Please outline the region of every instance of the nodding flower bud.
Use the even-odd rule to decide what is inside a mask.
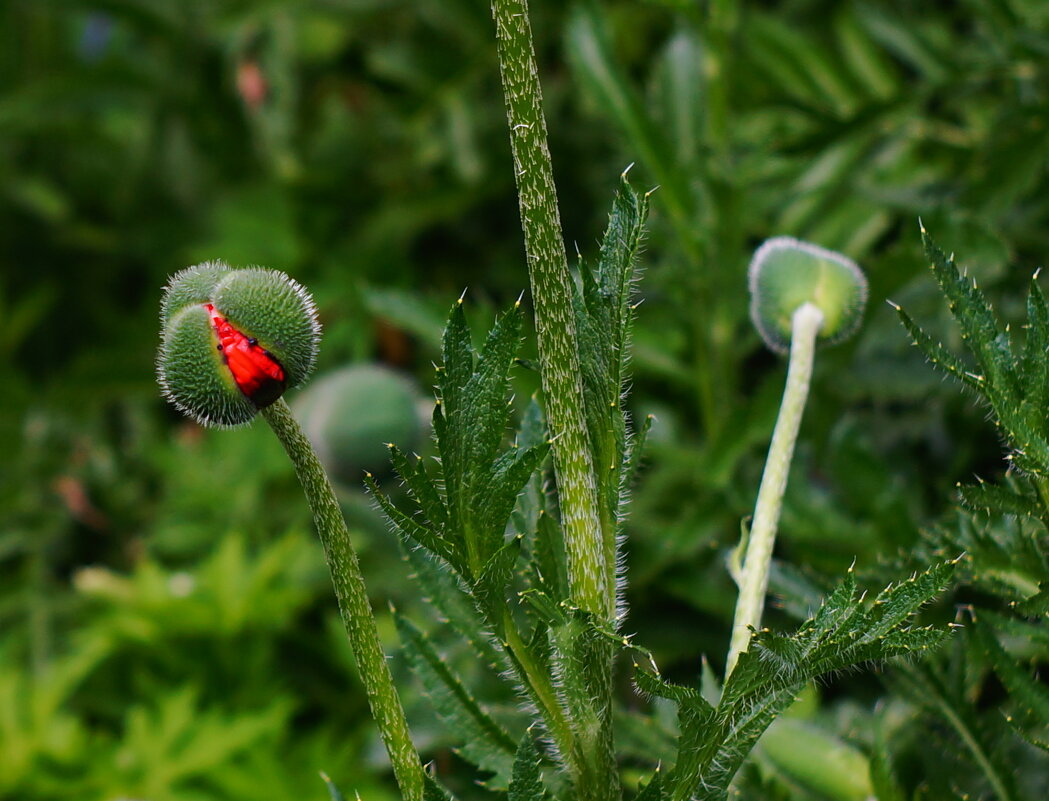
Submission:
[[[162,335],[157,361],[158,380],[168,401],[205,426],[228,427],[248,423],[258,410],[275,402],[286,389],[302,385],[314,367],[320,335],[314,302],[306,290],[282,272],[260,268],[235,269],[217,260],[186,268],[173,276],[164,292],[161,308]]]
[[[861,321],[867,298],[867,280],[857,264],[841,254],[789,237],[777,237],[767,240],[755,253],[749,266],[749,284],[751,295],[751,315],[753,322],[768,346],[774,351],[785,353],[789,350],[794,312],[805,303],[815,305],[824,317],[819,332],[819,342],[834,343],[846,339],[857,329]]]

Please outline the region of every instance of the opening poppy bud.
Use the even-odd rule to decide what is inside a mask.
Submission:
[[[755,253],[749,266],[749,284],[751,295],[751,318],[768,346],[779,353],[787,353],[790,345],[794,313],[805,303],[813,304],[823,316],[817,340],[829,344],[845,340],[857,329],[862,319],[867,297],[867,280],[857,264],[841,254],[789,237],[777,237],[767,240]]]
[[[204,425],[226,427],[248,423],[258,410],[276,401],[286,389],[302,385],[314,367],[320,334],[314,302],[303,287],[282,272],[260,268],[234,269],[217,260],[191,267],[174,275],[165,290],[161,306],[162,338],[157,361],[158,379],[166,398],[175,406]]]

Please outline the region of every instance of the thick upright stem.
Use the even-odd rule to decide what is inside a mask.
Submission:
[[[596,485],[584,415],[583,389],[573,314],[571,285],[558,208],[526,0],[492,0],[501,76],[503,85],[534,306],[546,412],[554,444],[553,449],[572,596],[577,605],[609,621],[614,614],[614,592],[607,586],[598,515]]]
[[[770,565],[783,498],[798,433],[808,395],[813,366],[816,338],[824,319],[822,312],[811,303],[805,303],[795,311],[792,320],[792,334],[787,380],[758,495],[740,580],[740,585],[725,676],[726,682],[741,653],[747,649],[751,636],[749,628],[759,628],[767,589]]]
[[[405,801],[422,801],[424,780],[421,762],[411,740],[407,722],[380,643],[374,615],[368,600],[362,574],[343,516],[332,487],[311,445],[284,400],[280,400],[261,411],[290,458],[309,502],[331,574],[341,615],[373,715],[389,755],[398,785]]]
[[[615,616],[615,588],[605,556],[591,446],[585,419],[582,375],[575,329],[571,282],[560,221],[528,11],[527,0],[492,0],[499,59],[534,307],[546,411],[551,434],[572,601],[607,625]],[[622,794],[614,752],[611,726],[613,649],[606,643],[586,651],[584,671],[590,678],[584,698],[566,694],[575,739],[568,759],[579,801],[616,801]]]

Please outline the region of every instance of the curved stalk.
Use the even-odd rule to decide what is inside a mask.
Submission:
[[[406,719],[379,639],[375,618],[368,599],[362,574],[342,513],[332,487],[310,443],[294,418],[285,400],[281,398],[261,411],[290,458],[309,502],[331,574],[341,615],[373,715],[388,753],[397,783],[405,801],[422,801],[424,778],[421,762],[411,739]]]
[[[739,583],[739,595],[736,607],[725,677],[727,681],[741,653],[747,649],[751,637],[750,628],[759,629],[768,583],[770,565],[783,498],[798,433],[808,395],[813,366],[816,339],[824,320],[824,314],[813,304],[805,303],[793,313],[789,364],[785,388],[759,490]]]

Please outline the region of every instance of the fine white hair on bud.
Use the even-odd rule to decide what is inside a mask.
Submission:
[[[819,334],[819,341],[830,344],[842,341],[854,333],[862,320],[868,293],[867,280],[857,264],[842,254],[783,235],[767,240],[755,252],[749,265],[748,278],[751,300],[750,310],[753,323],[769,347],[776,352],[785,353],[789,350],[793,315],[805,303],[813,304],[824,315]]]
[[[210,261],[176,272],[165,289],[161,305],[161,341],[157,359],[157,377],[165,397],[181,411],[206,426],[229,427],[249,422],[258,410],[276,401],[286,389],[302,385],[314,368],[321,330],[312,298],[302,286],[282,272],[256,267],[236,270],[219,261]]]

